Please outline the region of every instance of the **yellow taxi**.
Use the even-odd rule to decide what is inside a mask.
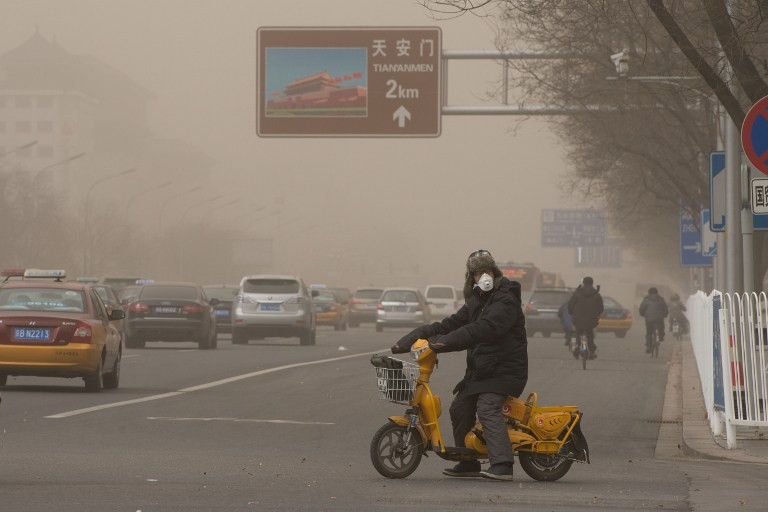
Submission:
[[[349,310],[333,292],[323,289],[314,289],[312,293],[317,325],[326,325],[333,326],[335,330],[346,330],[348,325],[349,315]]]
[[[599,323],[596,329],[597,332],[613,332],[618,338],[625,338],[627,331],[632,327],[632,314],[613,298],[603,296],[604,311],[599,320]]]
[[[119,386],[122,344],[120,332],[112,323],[125,317],[123,309],[115,309],[109,314],[102,300],[92,286],[84,283],[63,282],[67,274],[60,270],[11,269],[1,272],[6,279],[0,284],[0,385],[6,385],[8,376],[21,376],[83,378],[87,391],[98,392],[104,388],[113,389]]]

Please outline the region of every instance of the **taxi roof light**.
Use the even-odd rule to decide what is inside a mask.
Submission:
[[[26,269],[22,268],[9,268],[7,269],[3,269],[0,275],[3,277],[23,277]]]
[[[100,280],[99,279],[95,277],[77,277],[75,282],[84,283],[96,283]]]
[[[59,281],[66,278],[66,270],[54,270],[32,269],[26,269],[23,275],[24,278],[42,278],[55,279]]]

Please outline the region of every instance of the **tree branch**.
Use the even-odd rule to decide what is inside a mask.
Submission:
[[[768,85],[760,76],[754,64],[747,53],[737,33],[730,15],[725,4],[722,0],[704,0],[703,2],[706,12],[725,55],[731,66],[733,73],[751,102],[755,103],[762,98],[768,95]]]
[[[696,70],[715,93],[733,121],[738,126],[742,126],[745,116],[745,112],[736,98],[727,85],[701,55],[674,18],[664,4],[663,0],[647,0],[648,5],[660,23]]]

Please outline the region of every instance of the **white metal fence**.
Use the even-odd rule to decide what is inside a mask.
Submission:
[[[768,426],[768,332],[768,297],[764,292],[759,294],[725,294],[715,291],[708,296],[700,291],[688,298],[687,305],[691,329],[691,340],[700,376],[705,403],[713,433],[721,434],[724,421],[728,448],[736,447],[735,426]]]

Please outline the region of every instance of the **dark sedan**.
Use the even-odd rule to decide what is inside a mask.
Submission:
[[[558,315],[558,311],[561,306],[569,301],[574,291],[569,288],[538,288],[531,293],[529,300],[524,309],[526,320],[526,330],[528,335],[532,337],[537,332],[541,333],[544,337],[548,337],[554,332],[563,332],[562,325]]]
[[[125,323],[125,343],[128,348],[143,348],[147,341],[195,341],[200,349],[217,348],[216,327],[214,307],[220,303],[216,298],[208,299],[200,285],[189,283],[155,283],[142,286],[138,297],[128,305]]]

